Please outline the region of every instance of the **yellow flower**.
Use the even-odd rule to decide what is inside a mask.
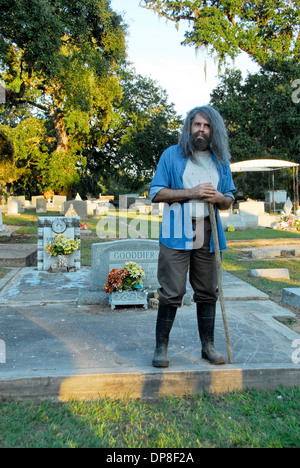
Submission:
[[[65,238],[67,237],[63,235],[55,235],[55,240],[52,245],[52,243],[51,242],[46,245],[45,249],[48,254],[53,256],[62,255],[71,255],[72,253],[73,252],[78,250],[80,245],[80,239],[76,239],[74,240],[69,238]]]

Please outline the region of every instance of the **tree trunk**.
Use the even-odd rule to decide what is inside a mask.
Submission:
[[[69,138],[66,131],[63,114],[60,109],[56,109],[55,111],[51,113],[53,120],[56,133],[56,139],[57,143],[56,150],[58,152],[62,152],[66,153],[69,149]]]

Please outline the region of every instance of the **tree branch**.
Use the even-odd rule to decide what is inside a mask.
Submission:
[[[23,99],[18,101],[18,104],[27,104],[37,108],[43,111],[47,112],[49,111],[48,107],[44,106],[40,104],[36,103],[33,101],[27,99]]]

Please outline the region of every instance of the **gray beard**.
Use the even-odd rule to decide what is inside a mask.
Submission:
[[[192,145],[195,151],[204,151],[209,149],[211,141],[210,138],[205,135],[201,135],[203,136],[203,140],[197,140],[198,133],[197,133],[193,135],[190,135],[190,142]]]

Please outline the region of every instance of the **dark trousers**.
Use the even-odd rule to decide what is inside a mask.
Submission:
[[[160,301],[171,306],[178,307],[182,306],[182,300],[186,290],[186,285],[188,270],[191,285],[194,291],[194,301],[197,303],[205,302],[206,303],[215,303],[218,299],[216,291],[217,287],[217,276],[215,258],[214,253],[210,253],[210,249],[211,227],[209,218],[204,219],[204,239],[202,248],[195,248],[191,250],[178,250],[168,248],[161,243],[158,264],[158,280],[161,286],[158,291]]]

